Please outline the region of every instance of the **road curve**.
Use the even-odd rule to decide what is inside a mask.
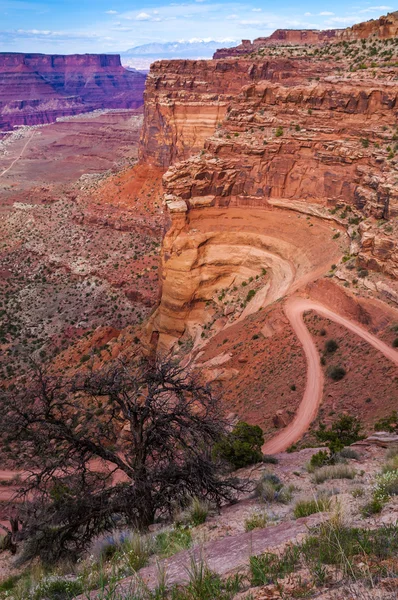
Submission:
[[[297,412],[292,422],[274,437],[265,443],[262,449],[264,453],[272,454],[284,451],[292,444],[299,440],[308,429],[315,417],[322,399],[323,387],[323,374],[320,364],[320,357],[314,342],[303,320],[303,311],[313,310],[325,317],[345,327],[362,338],[398,366],[398,352],[357,324],[325,307],[321,304],[305,298],[291,297],[285,304],[285,313],[304,350],[307,363],[307,380],[303,397]]]

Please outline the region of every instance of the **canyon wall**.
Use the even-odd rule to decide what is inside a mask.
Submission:
[[[214,56],[215,59],[242,56],[250,53],[267,46],[288,45],[317,44],[323,44],[332,42],[349,41],[373,37],[379,39],[387,39],[396,37],[398,34],[398,10],[378,19],[360,23],[344,29],[336,29],[322,30],[310,29],[306,30],[296,29],[278,29],[269,36],[256,38],[252,43],[250,40],[243,40],[239,46],[232,48],[225,48],[217,50]]]
[[[288,58],[258,62],[243,59],[219,61],[207,60],[191,61],[187,60],[159,61],[152,64],[146,83],[144,113],[144,123],[140,149],[140,157],[143,162],[166,168],[176,161],[185,159],[202,149],[205,141],[222,123],[228,106],[244,86],[250,83],[265,80],[274,82],[283,81],[297,81],[308,76],[319,76],[331,67],[326,63],[318,66],[305,59],[294,60]]]
[[[333,240],[343,239],[362,265],[393,275],[397,269],[397,247],[394,240],[383,241],[372,223],[398,216],[397,160],[391,149],[397,137],[395,130],[398,104],[398,89],[390,77],[344,73],[330,60],[319,61],[306,58],[266,58],[259,60],[241,59],[159,62],[152,66],[146,92],[145,121],[141,144],[141,158],[164,168],[170,165],[163,178],[169,224],[163,245],[161,301],[148,326],[148,334],[160,350],[167,350],[178,338],[204,336],[203,326],[210,321],[224,327],[248,314],[250,302],[230,291],[267,272],[268,279],[261,291],[257,290],[255,307],[266,306],[312,278],[328,271],[341,252]],[[292,213],[312,215],[315,220],[311,235],[307,236],[306,223],[290,221]],[[336,225],[343,228],[336,235]],[[225,307],[225,293],[230,304]]]
[[[128,71],[122,67],[119,55],[57,55],[6,53],[0,53],[0,130],[11,130],[14,126],[42,124],[55,121],[57,117],[77,114],[103,108],[137,108],[143,104],[143,94],[145,83],[145,76],[141,73]]]

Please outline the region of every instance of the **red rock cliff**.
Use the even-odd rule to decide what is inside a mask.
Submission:
[[[260,48],[268,46],[283,45],[318,44],[323,44],[333,42],[357,40],[372,37],[380,39],[387,39],[396,37],[398,34],[398,10],[378,19],[356,24],[354,26],[343,29],[317,30],[315,29],[306,30],[294,29],[279,29],[267,37],[262,37],[255,39],[252,44],[249,40],[243,40],[241,44],[234,48],[225,48],[218,50],[214,55],[214,59],[242,56],[256,51]]]
[[[329,69],[327,64],[317,66],[306,60],[277,59],[258,62],[241,59],[220,61],[206,60],[190,61],[186,60],[160,61],[153,63],[147,79],[145,92],[144,125],[141,139],[140,156],[142,161],[162,167],[167,167],[177,160],[182,160],[201,150],[206,139],[220,126],[225,115],[228,104],[235,98],[244,85],[263,80],[293,82],[312,75],[319,76]]]
[[[0,53],[0,130],[7,130],[18,125],[32,125],[50,122],[61,116],[76,114],[102,108],[136,108],[142,105],[145,75],[128,71],[122,68],[119,55],[57,55],[6,53]]]

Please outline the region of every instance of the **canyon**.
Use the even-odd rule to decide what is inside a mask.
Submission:
[[[1,267],[6,281],[4,305],[17,327],[3,324],[3,342],[7,351],[2,373],[12,375],[35,336],[41,341],[32,348],[33,356],[50,356],[59,368],[80,369],[89,358],[97,365],[144,347],[146,352],[173,353],[204,376],[222,395],[231,414],[261,425],[268,440],[297,414],[305,389],[305,354],[284,308],[286,299],[304,296],[341,316],[366,325],[371,332],[391,344],[398,300],[397,271],[397,197],[396,63],[398,56],[396,40],[373,34],[387,24],[393,28],[397,16],[393,14],[357,27],[369,36],[357,40],[349,27],[343,41],[283,44],[267,41],[245,55],[207,60],[166,60],[153,63],[145,85],[142,130],[140,109],[115,110],[86,117],[72,117],[45,128],[23,128],[3,142],[4,152],[0,165],[3,249]],[[394,364],[387,358],[375,361],[373,378],[366,377],[344,349],[331,358],[344,363],[350,373],[330,390],[326,364],[323,370],[324,386],[312,397],[315,419],[328,419],[329,406],[349,404],[362,411],[369,426],[390,407],[397,392]],[[88,68],[118,68],[118,57],[98,58]],[[28,299],[41,295],[44,305],[51,304],[51,318],[43,320],[40,306]],[[355,348],[355,335],[336,330],[346,348]],[[382,399],[363,406],[364,398],[376,396],[383,386]],[[289,438],[289,445],[303,436],[308,425]],[[248,401],[246,390],[248,380],[254,380]],[[380,384],[386,370],[392,377]],[[76,68],[75,57],[70,58],[72,70]],[[325,321],[325,329],[338,327]],[[115,149],[118,160],[109,161]],[[48,58],[50,72],[55,63]]]
[[[143,94],[146,76],[139,72],[124,69],[121,64],[119,55],[57,55],[6,53],[0,53],[0,133],[24,125],[35,125],[53,122],[58,118],[106,108],[122,109],[137,108],[143,104]]]
[[[295,32],[290,44],[279,43],[279,32],[240,53],[232,49],[210,61],[162,61],[153,64],[147,80],[140,160],[164,169],[163,183],[168,222],[162,248],[161,300],[146,327],[147,342],[161,354],[172,350],[218,389],[231,413],[258,424],[269,433],[295,419],[305,388],[305,357],[283,309],[285,298],[303,297],[326,306],[340,316],[363,324],[391,344],[398,297],[396,252],[397,180],[397,74],[396,13],[387,16],[346,30],[330,43],[302,43],[307,32]],[[340,351],[332,358],[350,369],[345,379],[329,390],[327,371],[334,365],[326,364],[322,371],[324,386],[312,395],[312,411],[304,429],[299,427],[278,451],[297,441],[313,419],[329,421],[334,406],[361,412],[369,425],[392,406],[397,395],[395,349],[389,359],[375,358],[371,380],[354,364],[351,352]],[[392,375],[382,384],[377,373],[379,364]],[[367,398],[377,396],[382,387],[383,402],[363,404]],[[347,344],[355,357],[355,337],[346,332]],[[336,327],[324,318],[325,330]],[[253,381],[248,400],[246,381]],[[350,393],[342,392],[351,379]]]
[[[10,386],[28,373],[30,359],[61,375],[71,376],[139,355],[172,358],[207,384],[221,400],[230,426],[241,420],[262,427],[264,462],[240,474],[247,478],[280,475],[284,485],[294,482],[292,493],[314,498],[338,496],[355,527],[363,526],[362,495],[369,499],[382,462],[382,451],[367,440],[358,443],[351,459],[363,469],[351,480],[328,481],[319,492],[306,466],[320,441],[314,433],[322,424],[330,428],[339,414],[359,416],[365,434],[372,434],[376,422],[396,410],[398,394],[398,16],[394,14],[338,31],[277,30],[272,36],[217,51],[213,60],[166,60],[154,62],[146,79],[122,73],[118,56],[48,57],[41,55],[1,55],[3,76],[24,94],[24,79],[40,92],[40,103],[13,106],[10,97],[1,121],[6,128],[19,127],[0,140],[0,376]],[[276,548],[305,534],[307,526],[326,522],[324,514],[296,520],[289,502],[270,509],[272,525],[246,535],[242,519],[263,508],[259,499],[246,495],[235,505],[225,506],[193,535],[222,576],[247,563],[254,538],[256,553]],[[11,464],[0,473],[0,525],[12,512],[7,504],[18,486]],[[173,582],[186,583],[189,552],[163,559]],[[256,599],[281,597],[273,583],[254,591]],[[396,499],[384,510],[378,524],[393,523],[397,515]],[[156,586],[155,559],[140,572],[148,585]],[[131,592],[132,578],[121,581],[122,597]]]

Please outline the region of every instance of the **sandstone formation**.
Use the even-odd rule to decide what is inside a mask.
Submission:
[[[176,161],[187,158],[202,149],[205,141],[223,121],[229,104],[245,85],[262,80],[279,81],[321,74],[326,67],[319,65],[319,69],[306,60],[265,60],[261,62],[240,59],[221,61],[204,60],[190,61],[186,60],[160,61],[153,63],[146,82],[144,112],[144,124],[141,141],[140,157],[143,162],[166,168]]]
[[[201,328],[210,322],[220,329],[279,298],[324,273],[344,249],[347,258],[356,257],[358,268],[368,268],[397,277],[396,236],[383,233],[376,224],[398,216],[396,140],[397,95],[394,39],[383,54],[384,42],[380,41],[380,55],[373,39],[391,35],[398,22],[396,15],[392,15],[344,30],[334,52],[326,45],[321,57],[315,48],[309,52],[301,47],[291,56],[269,52],[265,49],[248,57],[205,61],[161,61],[152,65],[145,94],[145,118],[140,150],[141,160],[169,169],[164,176],[165,202],[169,216],[169,227],[163,245],[163,287],[160,305],[150,320],[149,332],[159,348],[166,348],[177,339],[191,336],[196,347],[206,334]],[[323,236],[321,241],[310,240],[302,227],[294,232],[290,230],[292,212],[320,219],[311,222],[315,233]],[[268,273],[263,287],[253,288],[251,298],[237,297],[233,290],[260,276],[262,269]],[[359,50],[363,51],[362,62],[373,56],[373,71],[357,68],[349,53],[357,55]],[[368,42],[343,45],[341,39],[375,34]],[[340,225],[347,230],[348,238],[343,237]],[[346,274],[336,271],[343,282]]]
[[[57,117],[77,114],[103,108],[137,108],[142,105],[145,76],[138,72],[129,71],[122,68],[119,55],[55,55],[8,53],[0,53],[0,130],[9,130],[16,126],[41,124],[55,121]]]
[[[266,46],[285,45],[322,44],[343,41],[349,41],[368,38],[388,39],[396,37],[398,33],[398,11],[394,12],[375,20],[371,20],[343,29],[318,30],[314,29],[305,30],[295,29],[278,29],[269,36],[256,38],[252,43],[250,40],[243,40],[239,46],[231,48],[224,48],[217,50],[214,55],[214,59],[243,56]]]

